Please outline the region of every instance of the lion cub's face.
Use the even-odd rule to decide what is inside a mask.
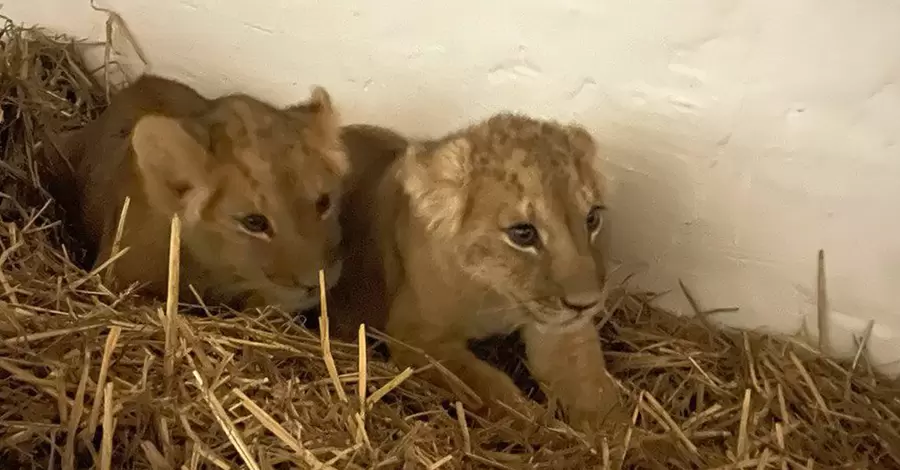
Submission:
[[[210,275],[226,294],[233,295],[254,292],[268,303],[301,310],[314,304],[318,296],[318,269],[326,269],[326,278],[331,285],[340,275],[338,208],[342,180],[348,169],[348,163],[338,136],[338,121],[325,89],[316,88],[309,102],[284,110],[278,110],[246,96],[231,96],[215,100],[205,115],[182,119],[153,115],[143,117],[132,133],[132,145],[150,204],[164,212],[180,214],[184,221],[184,242],[191,255]]]
[[[562,326],[595,314],[603,308],[605,275],[604,260],[598,248],[604,223],[603,187],[593,140],[584,129],[508,114],[501,114],[475,126],[407,154],[401,176],[415,213],[424,220],[438,246],[445,246],[452,259],[472,280],[497,293],[503,301],[493,309],[499,315],[524,315],[520,322],[533,321],[550,326]],[[521,304],[519,309],[502,308]]]

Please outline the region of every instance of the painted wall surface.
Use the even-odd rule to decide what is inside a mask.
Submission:
[[[626,270],[639,270],[642,287],[675,290],[661,301],[673,308],[686,309],[676,279],[689,285],[704,308],[740,306],[741,312],[719,316],[731,325],[796,331],[804,317],[815,334],[816,250],[826,249],[833,344],[846,354],[870,318],[876,322],[869,348],[888,370],[899,370],[900,332],[900,144],[900,3],[892,0],[646,0],[638,3],[589,0],[525,1],[518,0],[434,2],[395,0],[387,2],[327,1],[218,2],[211,0],[97,0],[99,6],[117,11],[141,47],[152,72],[181,79],[210,95],[241,90],[279,104],[305,99],[312,83],[328,86],[349,122],[373,122],[413,134],[436,135],[504,108],[584,123],[602,143],[614,186],[614,249]],[[103,38],[106,15],[91,10],[88,0],[6,0],[2,13],[19,22],[36,23],[91,39]]]

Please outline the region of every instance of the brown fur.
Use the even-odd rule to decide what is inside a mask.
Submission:
[[[466,341],[521,330],[531,371],[563,405],[573,423],[584,429],[598,426],[611,410],[621,418],[616,388],[607,375],[600,341],[591,319],[603,310],[606,280],[603,226],[590,234],[585,219],[593,206],[603,207],[604,189],[593,138],[581,128],[509,114],[501,114],[435,141],[412,143],[402,155],[394,146],[373,133],[366,156],[351,156],[351,160],[372,158],[372,154],[392,155],[390,165],[372,165],[363,194],[346,200],[344,230],[357,250],[369,250],[346,263],[354,275],[343,278],[334,290],[332,305],[350,302],[372,321],[381,305],[390,305],[386,328],[391,336],[430,355],[464,381],[495,412],[504,409],[495,403],[500,400],[533,417],[537,411],[508,376],[469,352]],[[505,229],[523,221],[536,226],[543,244],[534,250],[515,246],[507,237]],[[391,346],[392,359],[402,366],[424,367],[428,360],[408,347]],[[375,275],[376,258],[380,258],[383,278]],[[374,221],[358,215],[373,207]],[[591,305],[579,313],[566,304]],[[431,379],[444,380],[441,374],[429,368]],[[376,300],[379,294],[386,299],[382,304]],[[366,267],[349,267],[364,262]]]
[[[277,304],[289,309],[306,308],[317,301],[318,269],[328,268],[330,281],[336,281],[340,272],[338,209],[343,179],[350,167],[339,139],[338,117],[327,91],[316,86],[309,101],[281,110],[246,95],[236,94],[208,100],[186,85],[147,74],[112,97],[110,105],[96,121],[56,142],[59,153],[49,150],[44,162],[50,174],[50,191],[67,212],[67,221],[88,249],[88,266],[96,266],[108,259],[125,196],[131,199],[121,245],[130,249],[113,267],[117,285],[142,284],[144,294],[165,295],[170,222],[173,213],[182,218],[182,299],[193,300],[186,286],[192,285],[207,302],[223,302],[238,307]],[[252,234],[242,228],[237,219],[250,213],[265,215],[272,230]],[[330,198],[330,208],[321,202],[324,195]]]
[[[357,124],[346,126],[342,129],[342,139],[351,163],[352,171],[348,177],[340,214],[341,228],[346,246],[342,277],[329,292],[329,315],[334,335],[349,342],[356,339],[358,324],[363,323],[383,329],[388,306],[380,255],[372,247],[377,247],[376,235],[370,228],[376,219],[378,177],[407,149],[407,140],[401,135],[383,127]]]

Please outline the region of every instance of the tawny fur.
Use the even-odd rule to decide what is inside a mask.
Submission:
[[[334,318],[352,314],[378,327],[379,309],[388,308],[387,333],[437,360],[467,384],[494,413],[504,411],[499,400],[532,417],[539,411],[535,404],[526,399],[510,377],[477,357],[467,348],[467,341],[519,330],[525,343],[530,371],[563,406],[574,426],[594,430],[609,416],[622,417],[616,388],[608,376],[599,338],[592,319],[604,309],[606,273],[604,257],[606,234],[602,225],[592,233],[585,221],[592,207],[604,208],[604,186],[593,139],[584,129],[512,114],[501,114],[437,140],[405,144],[400,136],[383,131],[357,130],[356,138],[369,140],[348,153],[354,165],[366,161],[378,162],[363,170],[355,189],[359,194],[345,200],[343,225],[353,254],[344,268],[355,275],[342,278],[332,292],[330,306]],[[507,238],[506,228],[525,221],[537,227],[543,244],[534,250],[518,248]],[[401,366],[421,367],[429,363],[421,354],[400,345],[391,346],[392,359]],[[427,372],[433,380],[446,380],[433,368]],[[591,306],[584,311],[567,307],[565,303]],[[466,404],[478,408],[476,399]]]
[[[44,155],[49,190],[65,209],[67,223],[86,247],[89,268],[108,260],[125,196],[131,198],[121,245],[130,250],[113,265],[114,280],[118,287],[141,283],[140,292],[161,297],[166,293],[170,222],[173,213],[182,218],[181,296],[186,302],[195,300],[187,285],[192,285],[208,303],[225,303],[238,308],[276,304],[286,309],[303,309],[315,304],[318,298],[318,269],[325,268],[332,283],[340,277],[338,208],[343,180],[350,167],[339,137],[339,117],[326,90],[315,86],[310,100],[281,110],[241,93],[208,100],[188,86],[169,79],[146,75],[114,95],[105,113],[85,127],[60,138]],[[270,222],[268,231],[252,234],[238,221],[248,214],[261,214]]]

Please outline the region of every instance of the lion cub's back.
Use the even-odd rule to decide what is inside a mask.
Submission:
[[[346,257],[344,261],[341,278],[329,293],[329,316],[334,324],[334,333],[340,338],[349,340],[354,339],[360,322],[382,330],[386,322],[387,306],[383,268],[373,225],[376,207],[378,186],[389,166],[406,150],[408,142],[405,137],[387,128],[358,124],[343,127],[341,136],[351,163],[351,171],[340,207],[340,218]]]
[[[85,151],[76,167],[81,175],[88,175],[94,167],[108,164],[114,154],[120,160],[126,156],[122,147],[127,141],[131,131],[141,117],[148,114],[161,114],[169,116],[183,116],[199,114],[209,107],[210,101],[188,86],[175,81],[151,75],[144,75],[137,79],[134,83],[114,94],[108,107],[97,119],[86,126],[80,131],[80,138],[94,144],[83,147]]]

